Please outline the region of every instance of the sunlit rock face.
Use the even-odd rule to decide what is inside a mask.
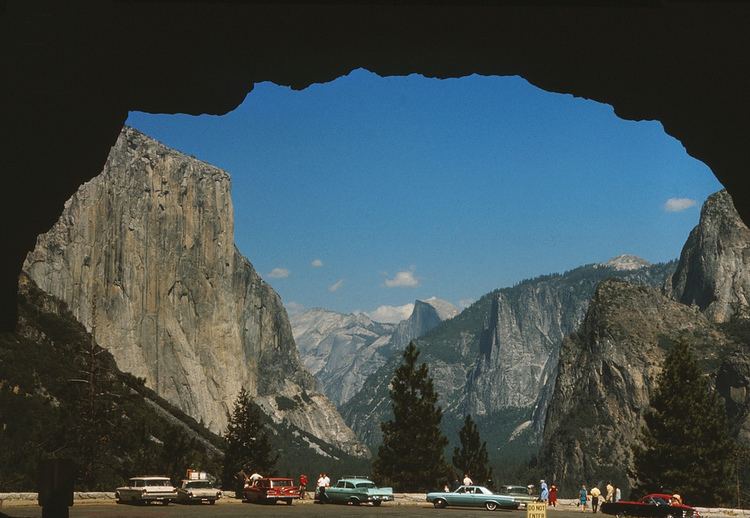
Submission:
[[[224,431],[228,411],[243,386],[275,421],[285,420],[353,454],[366,454],[331,403],[317,391],[313,377],[301,366],[285,309],[275,291],[265,283],[235,247],[230,179],[224,171],[168,148],[133,129],[125,128],[113,147],[101,174],[82,186],[66,204],[62,216],[49,232],[39,237],[35,249],[27,257],[23,269],[45,291],[66,302],[80,322],[93,331],[98,342],[111,351],[120,369],[145,379],[156,392],[216,432]]]
[[[728,192],[721,191],[709,197],[702,208],[700,222],[692,231],[682,251],[679,263],[668,290],[673,298],[683,303],[697,305],[708,318],[715,322],[726,322],[750,303],[750,231],[739,216]]]

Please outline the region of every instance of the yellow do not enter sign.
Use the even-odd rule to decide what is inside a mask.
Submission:
[[[546,518],[546,510],[547,506],[545,502],[531,502],[527,504],[527,518]]]

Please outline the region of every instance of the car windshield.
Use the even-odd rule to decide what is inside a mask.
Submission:
[[[652,496],[647,498],[646,503],[647,503],[655,505],[668,505],[669,501],[661,497],[657,496]]]
[[[292,486],[293,484],[291,479],[284,479],[280,480],[272,480],[271,483],[271,487],[275,487]]]
[[[211,484],[206,480],[202,481],[192,481],[187,483],[186,486],[188,488],[211,488]]]
[[[360,483],[357,483],[356,486],[358,488],[375,488],[376,486],[374,483],[370,482],[364,482]]]
[[[172,482],[168,479],[154,479],[152,480],[145,480],[146,486],[152,487],[155,486],[170,486]]]

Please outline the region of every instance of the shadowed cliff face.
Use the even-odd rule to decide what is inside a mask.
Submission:
[[[716,364],[730,341],[695,309],[668,299],[653,288],[637,286],[618,280],[611,280],[600,283],[580,330],[564,340],[560,352],[557,378],[545,425],[540,460],[548,468],[553,479],[571,488],[583,480],[614,480],[622,487],[629,487],[627,474],[633,467],[632,448],[639,444],[644,413],[647,408],[669,344],[680,339],[686,339],[693,343],[704,362]]]
[[[285,310],[276,292],[258,276],[250,263],[235,249],[229,175],[221,170],[170,149],[132,129],[126,128],[113,148],[102,174],[85,184],[67,203],[62,216],[49,232],[39,237],[36,248],[28,257],[23,268],[41,289],[68,303],[76,318],[95,334],[97,340],[112,353],[120,369],[145,379],[148,386],[217,433],[223,431],[235,397],[243,386],[275,421],[285,420],[350,453],[363,453],[352,432],[346,427],[330,401],[317,392],[313,378],[301,367]]]
[[[420,73],[430,77],[458,77],[475,73],[490,75],[519,75],[545,90],[577,95],[612,105],[617,115],[628,120],[659,119],[667,132],[681,141],[689,154],[707,163],[734,197],[740,214],[750,222],[750,200],[744,199],[747,131],[750,110],[748,61],[750,6],[737,2],[715,3],[642,1],[626,8],[619,2],[423,2],[327,2],[316,4],[233,2],[135,2],[104,0],[85,6],[45,0],[0,3],[0,21],[5,39],[0,51],[11,81],[2,82],[2,96],[6,100],[0,169],[6,173],[6,198],[0,208],[4,229],[5,252],[0,258],[0,323],[8,330],[14,325],[16,281],[24,256],[33,248],[35,236],[48,230],[59,216],[64,203],[82,183],[99,173],[130,109],[166,113],[226,113],[238,105],[257,82],[266,80],[298,88],[330,81],[360,66],[384,76]]]

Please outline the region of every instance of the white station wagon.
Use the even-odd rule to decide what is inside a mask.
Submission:
[[[171,502],[176,500],[177,496],[176,488],[172,484],[171,480],[167,477],[161,476],[142,476],[130,478],[128,486],[118,487],[115,491],[115,496],[117,503],[149,503],[155,501],[161,502],[162,504],[167,505]]]

